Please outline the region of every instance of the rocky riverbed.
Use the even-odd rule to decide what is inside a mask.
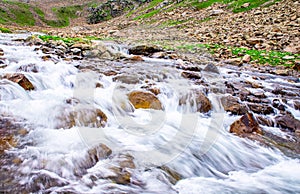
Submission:
[[[74,43],[68,45],[62,41],[43,42],[37,35],[19,34],[1,34],[0,105],[1,116],[0,135],[1,190],[5,192],[26,192],[116,193],[196,193],[200,191],[211,193],[224,190],[231,192],[299,192],[300,178],[296,171],[299,167],[300,93],[299,72],[267,66],[254,66],[247,64],[235,66],[216,61],[208,55],[194,56],[185,56],[150,45],[130,46],[110,41],[93,41],[89,43]],[[268,177],[263,180],[259,177]]]

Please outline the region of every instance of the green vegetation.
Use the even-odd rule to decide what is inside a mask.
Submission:
[[[12,31],[10,29],[2,27],[0,27],[0,32],[5,33],[12,33]]]
[[[161,9],[155,9],[153,8],[159,4],[160,3],[164,1],[162,0],[154,0],[150,2],[148,6],[140,11],[140,12],[144,12],[147,11],[147,12],[138,16],[133,19],[135,20],[144,19],[149,18],[158,13]]]
[[[236,47],[229,47],[221,45],[201,44],[194,44],[192,45],[186,45],[178,46],[177,49],[188,51],[196,51],[199,49],[206,49],[212,54],[216,53],[218,49],[223,49],[230,50],[232,55],[236,57],[240,57],[245,55],[247,54],[251,56],[251,61],[255,61],[256,63],[263,64],[267,64],[275,66],[279,65],[290,66],[294,64],[296,59],[300,60],[300,55],[298,54],[294,54],[287,52],[272,51],[260,50],[249,49]]]
[[[28,4],[19,2],[11,1],[2,1],[3,4],[5,4],[5,8],[1,7],[3,8],[0,7],[0,23],[3,24],[16,23],[23,26],[32,26],[36,23],[35,22],[34,18],[30,10],[30,6]]]

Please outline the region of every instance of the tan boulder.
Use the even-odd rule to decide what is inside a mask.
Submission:
[[[234,133],[239,136],[245,137],[250,134],[254,133],[258,134],[262,134],[262,130],[259,125],[256,119],[252,113],[247,113],[244,115],[238,120],[231,124],[230,129],[230,133]]]
[[[129,100],[136,109],[142,108],[146,109],[150,109],[163,110],[162,105],[158,98],[153,94],[149,92],[139,91],[132,91],[128,96]]]
[[[3,77],[5,78],[20,85],[20,86],[26,90],[33,90],[35,89],[33,85],[27,78],[24,74],[19,73],[15,73],[13,74],[7,74]]]

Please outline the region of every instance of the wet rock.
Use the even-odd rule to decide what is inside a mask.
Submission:
[[[107,146],[106,145],[101,143],[102,144],[100,144],[95,147],[88,150],[88,156],[90,161],[92,165],[92,166],[96,164],[99,161],[105,159],[111,155],[112,154],[112,150]]]
[[[200,74],[196,72],[191,72],[185,71],[181,73],[181,76],[188,79],[193,79],[194,80],[201,79],[201,74]]]
[[[16,139],[12,136],[14,135],[9,135],[7,136],[0,136],[0,154],[1,154],[6,150],[13,147],[16,147],[17,143]]]
[[[246,105],[240,103],[238,98],[231,96],[225,96],[221,98],[221,102],[223,107],[225,111],[228,111],[232,113],[233,114],[239,115],[247,113],[248,110],[247,109]]]
[[[0,56],[3,56],[4,55],[4,51],[1,47],[0,49]]]
[[[103,72],[104,75],[107,76],[114,76],[118,74],[119,73],[113,70],[111,70]]]
[[[277,75],[286,76],[288,76],[290,72],[290,70],[289,69],[278,69],[272,72],[273,73]]]
[[[37,73],[38,72],[38,68],[36,64],[28,64],[26,65],[21,65],[17,70],[17,71],[30,72]]]
[[[139,45],[141,46],[136,46],[132,48],[129,49],[129,54],[140,55],[148,56],[154,53],[163,51],[163,49],[156,46],[151,46],[143,45]]]
[[[266,104],[262,104],[248,103],[247,105],[251,111],[252,111],[258,114],[270,114],[274,113],[274,109],[270,106]]]
[[[172,184],[175,185],[178,181],[182,179],[182,175],[179,174],[179,173],[172,169],[167,166],[163,165],[165,166],[158,167],[166,173],[167,177]]]
[[[141,56],[137,55],[130,57],[127,59],[134,61],[144,61],[144,60]]]
[[[293,103],[295,103],[293,105],[296,110],[300,110],[300,101],[295,100]]]
[[[281,103],[279,99],[274,99],[272,102],[272,106],[278,109],[278,110],[285,111],[286,107]]]
[[[264,39],[258,38],[250,38],[246,40],[248,44],[253,45],[260,44],[258,43],[263,43],[264,41]]]
[[[24,74],[19,73],[15,73],[13,74],[7,74],[3,77],[5,78],[20,85],[20,86],[26,90],[33,90],[35,89],[32,83],[28,80]]]
[[[81,53],[81,49],[77,48],[73,48],[69,50],[75,55],[80,55]]]
[[[127,185],[131,183],[131,173],[126,170],[122,169],[123,168],[111,167],[110,170],[111,170],[116,174],[114,175],[106,177],[108,178],[113,181],[113,182],[118,184]]]
[[[75,126],[84,127],[95,127],[100,128],[105,126],[107,122],[107,117],[100,109],[96,109],[92,107],[86,107],[79,104],[80,105],[73,105],[69,107],[65,107],[61,114],[60,115],[56,117],[57,121],[55,128],[62,128],[66,129],[71,128]]]
[[[297,131],[295,130],[300,130],[300,121],[295,118],[291,113],[288,112],[284,115],[280,115],[276,117],[275,116],[275,121],[278,126],[285,129],[291,130],[293,132]]]
[[[248,134],[254,133],[258,134],[262,134],[262,130],[259,125],[256,119],[252,113],[247,113],[244,115],[238,120],[231,124],[230,129],[230,133],[234,133],[239,136],[246,137],[247,137]]]
[[[259,115],[258,117],[257,115],[257,120],[259,124],[270,127],[274,127],[275,125],[274,121],[270,118],[265,116]]]
[[[161,103],[155,95],[149,92],[137,91],[132,91],[128,96],[129,100],[136,109],[141,108],[147,109],[151,109],[162,110],[162,105]]]
[[[213,64],[208,64],[203,70],[203,71],[215,73],[219,74],[220,73],[217,67],[218,66],[216,66]]]
[[[156,52],[152,54],[151,57],[154,58],[166,58],[167,56],[168,55],[164,52]]]
[[[131,84],[136,84],[140,82],[140,81],[139,77],[135,76],[125,75],[119,75],[115,77],[114,76],[113,81],[117,81],[122,83]]]
[[[179,105],[189,105],[193,107],[195,106],[196,107],[196,111],[203,113],[207,113],[208,112],[212,109],[212,105],[210,101],[202,91],[195,90],[190,93],[190,94],[185,95],[179,99]]]

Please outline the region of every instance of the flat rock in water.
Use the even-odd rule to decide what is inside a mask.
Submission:
[[[5,78],[20,85],[20,86],[26,90],[33,90],[35,89],[32,83],[28,80],[24,74],[19,73],[15,73],[13,74],[7,74],[3,77]]]
[[[139,91],[132,91],[128,96],[129,100],[136,109],[142,108],[147,109],[151,109],[162,110],[162,105],[158,98],[153,94],[149,92]]]
[[[244,115],[238,120],[231,124],[230,128],[230,132],[233,133],[234,133],[239,136],[245,137],[249,134],[254,133],[258,134],[262,134],[262,130],[259,125],[256,119],[252,113],[247,113]]]

